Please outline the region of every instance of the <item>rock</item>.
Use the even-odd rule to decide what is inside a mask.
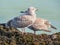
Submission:
[[[49,39],[50,41],[51,37],[49,38],[50,35],[44,34],[36,35],[36,37],[34,37],[34,34],[30,33],[26,33],[22,34],[22,32],[12,27],[10,28],[6,28],[5,26],[1,25],[0,26],[0,45],[46,45],[47,44],[48,45],[49,43]],[[55,42],[55,44],[60,44],[59,41],[60,43],[60,37],[59,33],[55,33],[57,34],[59,38],[56,38],[58,42]],[[53,41],[55,40],[51,40],[54,45],[54,42]]]

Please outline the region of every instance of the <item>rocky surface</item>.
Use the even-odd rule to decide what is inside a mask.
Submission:
[[[12,27],[10,28],[6,28],[5,26],[1,25],[0,26],[0,45],[60,45],[60,33],[56,33],[57,37],[58,38],[53,39],[52,36],[52,35],[43,34],[37,35],[33,36],[35,35],[31,33],[26,33],[22,34],[22,32]],[[55,35],[54,33],[53,35]]]

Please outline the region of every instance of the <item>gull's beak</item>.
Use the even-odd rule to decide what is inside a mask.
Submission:
[[[20,13],[24,13],[24,11],[20,11]]]
[[[20,11],[20,13],[27,13],[29,11]]]

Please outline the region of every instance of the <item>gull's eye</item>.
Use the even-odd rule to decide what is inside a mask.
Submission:
[[[34,10],[34,9],[35,8],[31,9]]]

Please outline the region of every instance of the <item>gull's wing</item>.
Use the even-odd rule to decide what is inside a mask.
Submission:
[[[51,24],[48,20],[45,20],[45,24],[44,22],[45,25],[54,29],[58,29],[56,27]]]
[[[33,18],[31,16],[25,15],[23,16],[17,17],[16,16],[13,20],[14,25],[18,26],[19,28],[28,26],[33,23],[33,19],[32,21]]]
[[[58,29],[56,27],[50,24],[51,28],[56,29]]]
[[[34,30],[36,30],[37,31],[46,27],[44,24],[44,20],[41,18],[37,18],[35,22],[33,23],[34,24],[27,28]]]
[[[40,31],[51,32],[50,30],[42,29],[41,29],[37,27],[29,26],[28,28],[33,30],[36,31]]]

